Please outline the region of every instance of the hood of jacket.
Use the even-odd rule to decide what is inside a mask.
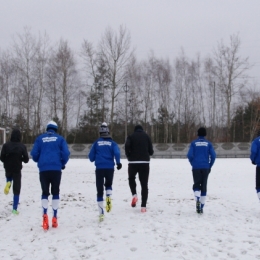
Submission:
[[[11,140],[10,138],[11,142],[20,142],[21,140],[21,133],[19,129],[14,129],[11,134]]]

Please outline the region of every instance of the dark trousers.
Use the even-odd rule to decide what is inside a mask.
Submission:
[[[114,173],[114,169],[96,169],[96,181],[97,197],[97,201],[103,201],[104,185],[106,190],[109,189],[113,190],[112,189],[113,179]]]
[[[203,196],[204,195],[205,197],[207,190],[207,182],[209,173],[209,169],[194,169],[193,171],[192,169],[193,175],[193,181],[194,179],[193,190],[196,191],[201,191],[201,195]]]
[[[13,182],[13,194],[16,195],[20,195],[21,187],[21,179],[22,175],[21,174],[21,170],[20,172],[14,173],[7,173],[6,171],[6,178],[11,179]]]
[[[258,165],[256,168],[256,188],[257,192],[260,192],[260,168]]]
[[[146,207],[146,205],[148,197],[148,189],[149,169],[149,163],[138,163],[134,164],[129,163],[128,166],[128,173],[129,179],[128,177],[130,189],[132,194],[133,195],[137,194],[136,189],[136,183],[135,178],[136,180],[136,175],[138,172],[139,179],[141,186],[141,194],[142,198],[141,207]]]
[[[47,198],[50,194],[49,189],[51,184],[51,194],[54,195],[59,195],[60,189],[60,185],[62,173],[61,171],[42,171],[44,172],[40,172],[40,180],[42,191],[42,196],[47,196]]]

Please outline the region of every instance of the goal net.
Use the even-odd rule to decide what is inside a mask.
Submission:
[[[6,141],[6,129],[5,128],[1,128],[0,126],[0,146],[2,146]]]

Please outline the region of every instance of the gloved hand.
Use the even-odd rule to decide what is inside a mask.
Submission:
[[[122,164],[120,163],[117,164],[117,168],[119,171],[122,167]]]
[[[65,165],[63,165],[61,169],[64,170],[65,169]]]
[[[253,160],[252,163],[253,165],[257,165],[256,164]]]

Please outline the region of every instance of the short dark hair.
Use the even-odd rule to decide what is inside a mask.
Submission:
[[[206,130],[204,127],[200,127],[198,130],[198,136],[203,136],[203,137],[207,135]]]

